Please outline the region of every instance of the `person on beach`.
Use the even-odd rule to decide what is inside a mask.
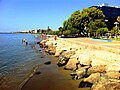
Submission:
[[[55,40],[57,40],[57,36],[55,34],[54,39]]]

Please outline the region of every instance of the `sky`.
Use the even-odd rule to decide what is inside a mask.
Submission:
[[[103,3],[108,3],[113,6],[119,6],[120,8],[120,0],[0,0],[0,32],[15,32],[24,30],[41,29],[47,29],[48,25],[51,29],[56,30],[60,27],[61,27],[64,21],[65,20],[69,18],[71,14],[77,10],[83,11],[81,10],[84,8],[85,8],[89,7],[93,5],[100,5]]]

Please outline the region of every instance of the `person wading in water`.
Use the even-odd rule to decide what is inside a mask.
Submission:
[[[29,40],[25,39],[26,47],[28,45],[28,41]]]
[[[25,41],[25,40],[23,37],[22,41],[22,45]]]

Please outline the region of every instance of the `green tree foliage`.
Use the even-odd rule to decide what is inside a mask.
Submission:
[[[65,20],[63,23],[63,31],[67,30],[71,30],[72,35],[73,34],[76,34],[81,32],[80,29],[81,31],[80,27],[81,29],[81,22],[80,24],[81,17],[80,10],[76,11],[67,19],[69,20]]]
[[[82,19],[83,25],[89,28],[87,32],[92,33],[90,34],[97,32],[95,31],[99,29],[97,28],[102,28],[106,27],[105,21],[105,17],[102,11],[94,7],[90,8],[87,8],[83,9],[82,14]]]
[[[59,31],[52,31],[51,34],[54,35],[59,35]]]
[[[65,30],[63,33],[65,36],[70,35],[71,35],[71,30]]]
[[[84,32],[85,32],[84,28],[87,27],[87,32],[92,33],[96,33],[96,30],[98,30],[98,28],[102,28],[106,27],[105,20],[105,16],[102,11],[94,7],[90,8],[84,8],[81,13],[80,10],[75,11],[68,19],[69,20],[65,20],[63,23],[63,27],[62,30],[59,31],[64,32],[67,30],[68,30],[72,31],[69,33],[74,34],[79,34],[79,35]]]
[[[96,34],[100,34],[101,36],[107,33],[108,32],[108,28],[99,28],[96,32]]]
[[[120,34],[120,31],[118,26],[117,25],[114,27],[113,28],[111,31],[111,34],[114,35],[118,36],[116,35]]]

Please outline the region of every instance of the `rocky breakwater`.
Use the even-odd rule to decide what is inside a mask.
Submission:
[[[65,70],[72,70],[72,73],[70,74],[72,78],[72,79],[77,80],[81,79],[80,80],[80,84],[77,86],[81,88],[84,87],[90,87],[91,89],[92,90],[120,90],[120,57],[119,53],[115,53],[107,50],[101,49],[102,48],[101,46],[97,46],[97,48],[96,48],[90,44],[91,45],[84,43],[78,43],[80,44],[73,42],[68,41],[70,40],[60,39],[62,38],[58,38],[55,40],[54,38],[50,38],[41,42],[41,45],[45,45],[44,48],[45,51],[49,53],[58,57],[58,61],[57,65],[60,67],[64,67]]]

